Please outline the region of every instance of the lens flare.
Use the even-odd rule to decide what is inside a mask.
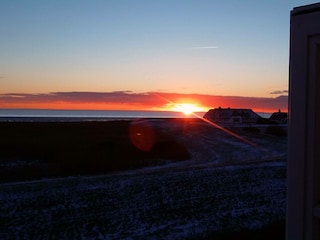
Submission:
[[[165,109],[169,109],[172,111],[179,111],[189,115],[191,115],[202,120],[203,121],[214,127],[219,129],[240,140],[252,146],[264,151],[268,151],[267,149],[233,132],[221,126],[216,123],[212,122],[197,114],[197,112],[204,112],[204,108],[192,103],[178,103],[158,95],[157,96],[165,100],[167,103],[168,108]]]
[[[152,150],[153,147],[155,142],[155,132],[153,128],[152,124],[145,120],[141,121],[138,120],[134,121],[130,124],[129,132],[129,136],[132,143],[135,147],[142,151],[148,152],[148,151]]]

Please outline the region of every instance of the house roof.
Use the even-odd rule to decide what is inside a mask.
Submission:
[[[204,118],[217,119],[215,120],[224,119],[229,119],[233,117],[240,117],[244,119],[257,119],[262,118],[251,109],[247,109],[229,108],[223,108],[219,107],[219,108],[210,109],[204,116]]]
[[[283,119],[287,119],[288,115],[286,112],[282,112],[278,111],[280,112],[276,112],[271,115],[269,119],[272,120],[279,121]]]

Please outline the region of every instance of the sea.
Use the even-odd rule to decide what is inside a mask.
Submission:
[[[195,118],[198,116],[203,116],[206,112],[200,112],[190,115],[186,115],[180,112],[168,111],[137,111],[129,110],[131,111],[121,110],[59,110],[37,109],[0,109],[0,121],[98,121],[121,120],[131,119],[148,118]]]
[[[134,119],[147,118],[196,118],[204,116],[205,112],[197,112],[193,114],[187,115],[181,112],[167,111],[137,111],[129,110],[131,111],[123,110],[60,110],[38,109],[0,109],[0,121],[36,121],[34,122],[43,121],[99,121],[122,120]],[[256,113],[263,117],[267,118],[271,115],[268,113]]]

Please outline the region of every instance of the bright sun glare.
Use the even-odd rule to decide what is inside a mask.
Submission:
[[[193,113],[198,111],[202,111],[202,108],[194,104],[188,103],[185,103],[181,104],[175,104],[175,106],[173,110],[176,111],[184,113],[185,115],[189,115]]]

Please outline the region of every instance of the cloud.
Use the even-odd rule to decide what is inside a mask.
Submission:
[[[275,111],[279,109],[287,110],[288,102],[288,96],[281,96],[274,98],[246,97],[234,96],[221,96],[201,94],[187,94],[164,92],[152,92],[136,93],[129,91],[115,91],[113,92],[57,92],[36,94],[20,93],[12,93],[0,94],[0,108],[44,108],[67,109],[86,109],[135,110],[143,110],[162,109],[169,103],[196,103],[200,106],[208,108],[220,107],[245,108],[251,108],[260,111]]]
[[[271,94],[287,94],[288,92],[288,90],[275,90],[271,92],[269,93]]]
[[[114,109],[119,108],[124,109],[135,108],[139,109],[142,108],[151,108],[160,105],[156,98],[147,93],[135,93],[128,91],[117,91],[113,92],[55,92],[42,94],[12,93],[0,94],[0,108],[44,108],[83,109],[87,108],[92,109],[96,108],[101,109],[107,109],[111,108]]]

